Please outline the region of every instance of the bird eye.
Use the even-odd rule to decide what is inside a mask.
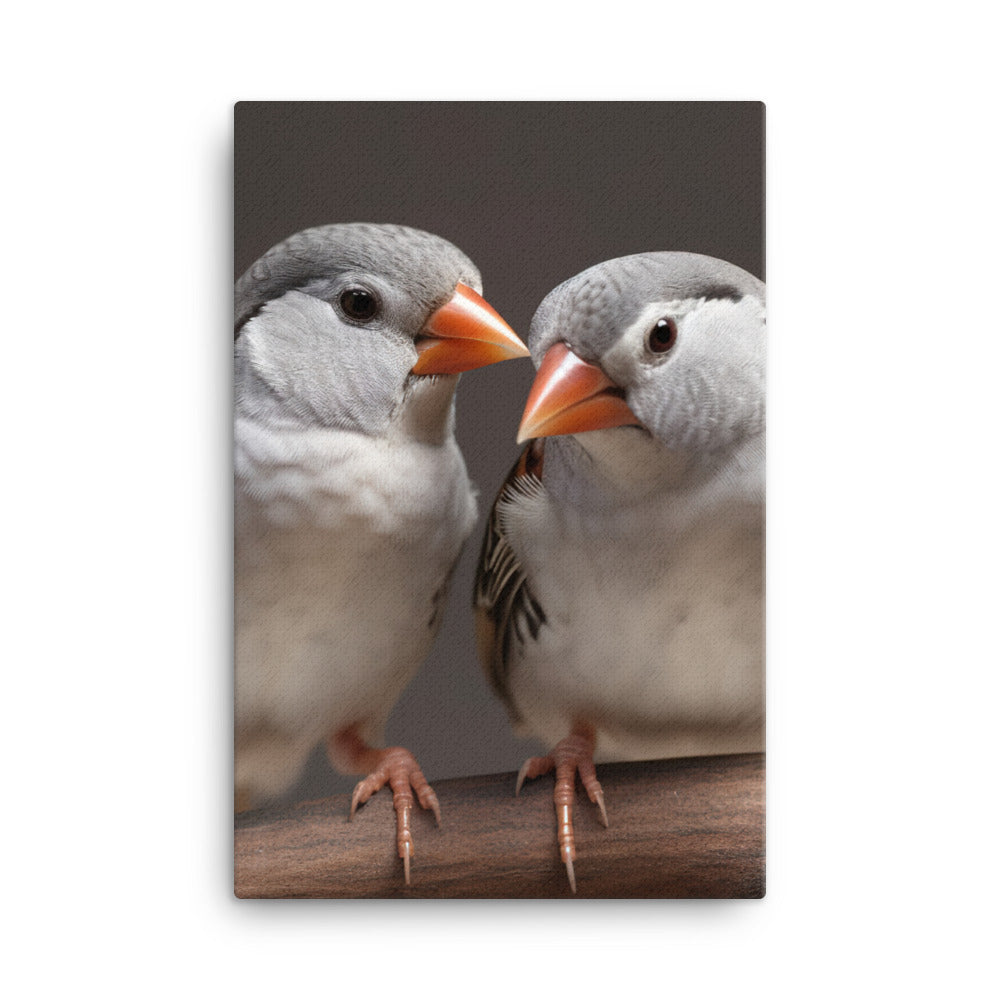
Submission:
[[[354,287],[345,290],[340,296],[340,306],[348,317],[361,321],[370,320],[375,314],[377,310],[377,301],[374,295],[365,289]]]
[[[648,348],[654,353],[664,353],[673,347],[677,338],[677,326],[675,320],[669,317],[658,320],[648,335]]]

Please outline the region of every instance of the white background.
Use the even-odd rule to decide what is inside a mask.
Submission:
[[[416,4],[401,12],[350,5],[247,3],[228,9],[181,3],[153,10],[122,4],[59,5],[8,14],[4,61],[2,391],[4,438],[3,872],[5,977],[17,996],[334,995],[541,995],[585,985],[593,996],[983,996],[996,981],[997,442],[997,181],[994,32],[971,2],[931,7],[848,2],[829,8],[721,3],[679,7],[515,4],[479,11]],[[763,99],[767,104],[770,381],[768,895],[764,902],[428,903],[236,902],[232,897],[228,761],[229,566],[228,477],[231,106],[236,99]]]

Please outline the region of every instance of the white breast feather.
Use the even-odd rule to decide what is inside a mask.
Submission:
[[[430,649],[435,601],[475,520],[475,501],[455,442],[435,447],[398,439],[376,440],[340,431],[318,430],[278,431],[239,420],[236,453],[236,529],[237,739],[245,737],[237,755],[237,784],[253,782],[259,792],[272,795],[292,781],[313,746],[342,725],[361,720],[363,737],[378,742],[389,711]]]
[[[728,477],[682,499],[659,496],[641,504],[582,514],[579,507],[547,503],[544,494],[511,504],[501,512],[502,522],[548,619],[536,642],[514,645],[511,686],[528,730],[552,744],[567,734],[576,714],[599,724],[597,757],[604,759],[636,759],[760,749],[763,710],[763,549],[759,475],[735,468]]]

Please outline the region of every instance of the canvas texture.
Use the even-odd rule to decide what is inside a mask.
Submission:
[[[234,107],[234,281],[236,281],[236,887],[238,897],[763,897],[763,344],[744,356],[743,323],[764,332],[764,106],[757,102],[241,102]],[[365,482],[380,484],[401,473],[415,452],[373,451],[354,458],[356,442],[374,440],[384,433],[376,415],[383,391],[391,409],[391,376],[367,374],[365,352],[381,350],[382,340],[323,341],[323,323],[346,309],[351,334],[366,330],[368,302],[323,268],[342,268],[329,231],[268,260],[266,253],[297,233],[336,224],[411,227],[431,239],[395,251],[392,232],[350,264],[360,275],[393,259],[385,285],[404,289],[416,316],[440,306],[437,289],[481,281],[482,297],[533,351],[463,372],[454,395],[454,439],[473,491],[467,496],[440,491],[454,469],[432,442],[436,471],[415,469],[405,490],[385,487],[384,539],[410,515],[404,507],[435,507],[434,517],[414,519],[404,550],[385,557],[363,537],[365,518],[344,514],[344,541],[314,544],[266,526],[317,516],[335,522],[352,500],[336,462],[368,462]],[[658,437],[650,428],[678,420],[655,396],[660,356],[702,322],[723,331],[705,338],[704,361],[692,356],[687,420],[704,423],[711,448],[741,449],[751,427],[755,445],[737,459],[739,487],[706,485],[667,542],[623,543],[612,525],[574,472],[597,455],[600,469],[658,469]],[[576,454],[571,433],[540,437],[536,448],[516,440],[538,365],[566,342],[612,382],[632,337],[649,386],[628,395],[614,386],[602,397],[621,423],[595,432],[595,449]],[[258,513],[274,475],[248,486],[259,455],[284,468],[302,460],[294,447],[281,459],[282,435],[259,431],[269,421],[338,427],[346,441],[336,460],[317,460],[328,478],[322,517],[308,509],[315,494],[307,488],[270,521]],[[360,773],[340,773],[385,746],[407,748],[437,795],[441,823],[418,800],[406,807],[413,854],[405,878],[391,788],[377,790],[348,820]],[[588,796],[585,760],[571,799],[574,861],[567,865],[554,774],[528,774],[515,797],[515,775],[530,756],[545,757],[563,736],[592,744],[608,825]],[[349,691],[347,660],[381,628],[392,633],[364,663],[380,657],[414,660],[400,692],[389,682]],[[296,728],[294,658],[305,656],[290,633],[308,627],[312,705],[329,698],[332,729],[314,741],[313,721]],[[688,670],[680,695],[631,667],[650,656],[649,643]],[[300,621],[294,591],[321,588],[332,558],[350,585],[330,590],[329,623],[315,607]],[[311,744],[292,753],[296,763],[275,762],[269,751],[290,732]],[[662,566],[677,567],[665,600],[645,584]],[[412,420],[418,437],[435,436],[433,404]],[[588,636],[583,652],[553,640],[563,628]],[[583,555],[576,552],[589,524],[611,524]],[[600,266],[633,255],[660,255],[605,273]],[[584,514],[549,513],[533,491]],[[364,709],[344,707],[379,698],[384,704],[369,725]],[[588,566],[602,565],[598,597],[588,592]],[[560,297],[546,297],[584,271],[592,275]],[[661,493],[683,480],[681,470],[662,472]],[[623,399],[646,408],[631,428]],[[698,504],[714,505],[715,521],[705,529]],[[604,667],[586,666],[589,650],[601,649]],[[745,387],[727,394],[712,387],[745,379]],[[376,308],[388,310],[393,293],[380,291]],[[310,402],[283,409],[297,392]],[[417,275],[427,258],[434,278]]]

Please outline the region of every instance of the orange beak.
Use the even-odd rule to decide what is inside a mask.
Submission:
[[[569,434],[626,425],[642,426],[640,422],[624,400],[622,392],[597,366],[584,361],[574,354],[565,343],[560,342],[550,347],[543,359],[531,388],[518,433],[517,443],[533,438]]]
[[[509,326],[481,296],[468,286],[458,282],[453,297],[430,316],[416,342],[419,357],[411,370],[416,375],[454,374],[513,358],[529,356],[529,351]]]

